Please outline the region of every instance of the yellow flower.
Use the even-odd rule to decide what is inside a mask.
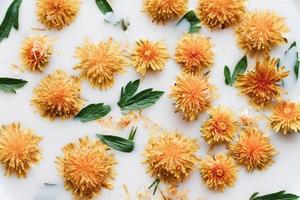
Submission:
[[[241,93],[249,97],[251,102],[255,105],[262,108],[263,107],[269,106],[272,102],[280,97],[281,93],[283,93],[283,89],[280,87],[280,83],[284,78],[288,76],[289,72],[284,71],[284,67],[278,67],[277,69],[277,65],[278,59],[273,59],[267,58],[264,60],[256,63],[256,67],[255,71],[251,71],[244,74],[238,74],[236,83],[236,87],[240,89]]]
[[[223,191],[226,187],[230,187],[233,186],[237,178],[237,167],[233,159],[233,158],[230,157],[224,154],[218,154],[214,156],[209,156],[209,155],[204,159],[200,161],[200,171],[202,178],[205,182],[209,188],[218,191]]]
[[[73,77],[69,77],[66,73],[61,70],[57,70],[52,74],[45,77],[37,87],[33,91],[34,95],[32,101],[32,103],[41,116],[49,119],[53,120],[58,117],[65,119],[70,118],[76,115],[79,111],[84,101],[80,97],[81,86],[80,82],[77,78]]]
[[[38,136],[37,137],[33,131],[29,129],[25,129],[18,123],[13,123],[6,126],[2,126],[0,129],[0,161],[4,166],[5,171],[5,175],[11,176],[13,174],[20,178],[22,177],[25,178],[29,170],[31,169],[32,165],[38,163],[41,158],[39,143],[42,138]]]
[[[147,70],[150,69],[154,71],[163,69],[166,63],[169,56],[168,57],[168,52],[166,46],[161,42],[153,42],[148,40],[144,40],[142,39],[138,41],[137,40],[135,49],[131,56],[131,60],[133,65],[136,69],[136,71],[140,73],[141,75],[145,75]]]
[[[199,74],[202,69],[210,68],[213,63],[214,55],[214,54],[212,50],[212,45],[211,41],[207,38],[198,34],[185,34],[182,39],[178,42],[176,49],[175,59],[180,65],[181,63],[183,67],[185,72],[193,74]]]
[[[245,12],[245,0],[199,0],[198,15],[200,16],[201,22],[213,29],[218,28],[226,28],[232,25],[239,23],[241,19]]]
[[[273,113],[270,118],[271,122],[271,127],[272,127],[274,131],[283,133],[285,135],[291,132],[300,132],[300,104],[298,103],[293,102],[289,101],[281,101],[277,103],[273,109]]]
[[[76,56],[81,62],[74,68],[81,70],[81,76],[89,81],[92,85],[101,89],[106,89],[112,86],[115,79],[115,75],[124,71],[124,67],[126,64],[125,56],[123,56],[123,53],[118,42],[115,42],[111,39],[107,40],[109,41],[101,42],[98,44],[91,44],[90,42],[86,41],[82,47],[78,47],[76,51]]]
[[[153,22],[166,24],[166,22],[177,18],[184,14],[187,9],[188,4],[188,0],[145,0],[144,3],[144,9],[148,15],[152,18]]]
[[[59,30],[72,23],[76,18],[79,12],[80,4],[80,0],[37,0],[36,4],[37,6],[37,11],[36,9],[37,16],[40,22],[45,25],[50,29],[54,28]]]
[[[175,185],[185,180],[190,174],[194,170],[196,162],[199,160],[195,153],[199,148],[197,141],[184,136],[178,132],[169,132],[165,131],[163,134],[158,137],[152,137],[146,146],[144,154],[146,158],[144,163],[147,164],[148,170],[152,177],[159,178],[160,180],[170,184],[174,184]]]
[[[276,154],[274,147],[270,143],[269,138],[257,129],[255,128],[245,128],[240,135],[238,140],[236,144],[230,144],[229,149],[234,157],[238,164],[243,165],[248,169],[246,170],[252,171],[255,169],[264,169],[269,166],[273,163],[272,157]]]
[[[256,10],[249,13],[244,16],[242,21],[239,24],[236,30],[237,37],[239,46],[248,54],[252,56],[260,56],[258,55],[268,56],[271,49],[281,44],[287,42],[283,35],[288,31],[288,29],[283,18],[279,16],[271,11]]]
[[[20,53],[21,60],[23,64],[28,70],[33,71],[38,71],[42,72],[48,63],[50,58],[52,54],[52,45],[47,36],[41,35],[37,35],[39,36],[27,37],[25,40],[22,45]]]
[[[79,138],[79,142],[74,143],[70,143],[64,146],[63,150],[64,156],[58,157],[56,163],[59,170],[64,179],[64,184],[66,189],[72,192],[73,195],[76,200],[90,200],[94,199],[99,193],[102,188],[106,188],[111,189],[112,185],[111,181],[114,179],[114,175],[113,168],[116,162],[112,154],[108,151],[108,147],[102,143],[98,140],[91,140],[87,137]]]
[[[219,143],[228,142],[232,140],[238,128],[238,124],[237,121],[232,113],[232,111],[227,108],[220,106],[217,107],[209,110],[210,119],[209,119],[205,122],[204,123],[201,130],[204,140],[209,144],[215,144]]]
[[[175,108],[176,112],[182,112],[184,120],[191,121],[197,119],[199,114],[206,111],[211,105],[211,103],[215,97],[213,90],[213,86],[209,84],[206,77],[199,77],[191,75],[184,74],[179,76],[178,75],[175,85],[171,89],[170,98],[175,101]]]

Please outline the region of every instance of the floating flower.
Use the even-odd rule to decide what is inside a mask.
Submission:
[[[273,109],[273,113],[270,119],[271,121],[271,126],[274,131],[283,133],[285,135],[291,132],[300,132],[300,104],[295,102],[287,101],[281,101],[277,103]]]
[[[58,117],[65,119],[73,117],[78,113],[84,101],[80,97],[80,92],[81,88],[79,79],[74,77],[69,77],[66,73],[61,70],[57,70],[52,74],[45,77],[37,87],[33,91],[34,95],[32,100],[32,104],[34,105],[36,109],[41,115],[41,116],[52,120]]]
[[[5,174],[9,176],[13,174],[19,178],[21,177],[25,178],[29,170],[31,169],[32,165],[38,163],[41,158],[39,143],[41,141],[41,137],[35,135],[35,134],[32,130],[21,127],[20,123],[13,123],[6,126],[2,126],[0,129],[0,161],[4,166]]]
[[[248,54],[252,56],[258,56],[260,55],[267,56],[272,48],[286,42],[286,40],[283,35],[288,31],[288,29],[283,18],[279,16],[271,11],[256,10],[249,13],[244,16],[242,21],[239,24],[236,30],[237,37],[239,46]]]
[[[73,195],[76,200],[83,200],[81,199],[89,200],[94,199],[99,193],[102,188],[112,189],[112,185],[111,181],[114,179],[114,175],[113,168],[116,162],[112,154],[108,151],[108,147],[102,143],[98,140],[91,140],[87,137],[79,138],[79,142],[75,143],[70,143],[63,147],[63,151],[64,155],[60,157],[57,157],[57,165],[60,172],[64,179],[64,184],[66,189],[72,192]]]
[[[209,110],[210,119],[209,119],[205,122],[204,123],[201,130],[204,140],[209,144],[215,144],[219,143],[228,142],[232,140],[237,130],[238,126],[238,125],[237,121],[232,113],[232,111],[227,108],[220,106],[217,107]]]
[[[226,28],[230,26],[238,23],[241,19],[245,12],[245,0],[200,0],[199,2],[198,13],[202,22],[211,28]]]
[[[199,160],[195,154],[199,147],[196,140],[191,139],[184,136],[178,132],[169,132],[165,131],[163,134],[158,137],[152,137],[148,143],[145,150],[144,155],[147,159],[143,162],[148,165],[148,171],[153,177],[158,178],[163,181],[167,183],[175,185],[185,180],[194,169],[195,167],[195,163]]]
[[[211,156],[208,155],[206,159],[201,160],[200,165],[200,172],[203,179],[209,188],[210,188],[217,191],[223,191],[226,187],[230,187],[233,186],[237,178],[237,167],[235,163],[233,158],[224,154],[218,154],[214,156]]]
[[[199,72],[203,69],[208,68],[213,64],[214,54],[212,50],[212,45],[211,41],[207,38],[198,34],[185,34],[182,39],[178,42],[176,49],[175,60],[183,66],[185,72],[193,74],[199,74]]]
[[[242,130],[242,131],[236,144],[230,144],[229,149],[234,157],[238,164],[243,165],[248,169],[246,170],[252,171],[257,168],[258,169],[264,169],[273,163],[272,157],[276,154],[274,147],[270,143],[269,138],[257,129],[255,128],[246,128]]]
[[[25,40],[22,45],[20,53],[21,60],[22,62],[28,70],[33,71],[38,71],[42,72],[48,63],[50,58],[52,54],[52,45],[47,36],[41,35],[37,35],[39,36],[27,37]]]
[[[59,30],[71,24],[76,18],[79,12],[80,4],[80,0],[37,0],[37,9],[36,11],[39,21],[50,29],[54,28]]]
[[[271,105],[272,101],[280,97],[283,90],[280,86],[280,82],[284,78],[288,76],[289,72],[284,71],[284,67],[277,67],[278,60],[274,59],[266,58],[265,60],[257,62],[255,71],[251,71],[244,74],[238,74],[237,76],[236,87],[240,88],[241,93],[249,97],[251,102],[255,105],[259,107],[265,107]]]
[[[190,121],[195,120],[201,112],[205,112],[211,105],[211,103],[215,97],[213,93],[213,86],[209,84],[206,77],[199,77],[191,75],[184,74],[177,77],[175,85],[171,88],[171,92],[170,96],[175,102],[175,108],[176,112],[182,112],[184,120]]]
[[[124,71],[124,65],[126,65],[125,56],[123,56],[123,53],[118,42],[116,42],[111,39],[107,40],[109,41],[101,42],[98,44],[91,44],[90,42],[86,41],[82,47],[78,47],[76,51],[76,55],[81,62],[74,68],[81,70],[81,76],[89,81],[92,85],[101,89],[106,89],[112,86],[114,82],[115,78],[114,77],[115,75]]]
[[[140,73],[141,75],[145,75],[146,71],[149,69],[154,71],[161,70],[163,69],[169,56],[168,57],[168,52],[166,46],[161,42],[153,42],[148,40],[144,40],[142,39],[138,41],[137,41],[135,49],[131,56],[131,60],[133,65],[136,69],[136,71]]]
[[[181,16],[186,12],[188,4],[188,0],[145,0],[144,3],[144,9],[148,15],[152,18],[153,22],[166,24],[167,21],[175,19]]]

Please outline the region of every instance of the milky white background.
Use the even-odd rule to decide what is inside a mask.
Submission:
[[[131,23],[128,33],[124,33],[121,29],[103,21],[103,17],[96,6],[94,0],[88,0],[82,1],[79,15],[73,24],[61,31],[53,31],[41,32],[33,31],[32,28],[43,28],[35,16],[35,0],[23,0],[20,11],[20,26],[19,31],[12,31],[9,38],[0,43],[0,76],[6,76],[26,79],[30,82],[23,88],[19,90],[17,95],[0,93],[0,124],[7,124],[20,121],[24,127],[33,129],[44,138],[41,143],[43,158],[39,165],[34,166],[30,172],[27,179],[19,179],[3,176],[4,172],[1,165],[0,172],[0,200],[72,200],[71,194],[63,189],[62,180],[58,174],[54,162],[56,156],[61,154],[61,149],[66,143],[73,142],[80,137],[88,135],[93,138],[96,133],[103,133],[105,129],[95,122],[83,123],[72,120],[50,122],[41,118],[34,110],[30,103],[32,96],[32,90],[42,78],[60,68],[74,75],[78,75],[78,71],[74,71],[73,67],[78,61],[74,56],[75,48],[81,45],[86,38],[94,42],[105,40],[111,37],[120,42],[133,44],[138,38],[145,38],[164,41],[168,47],[171,56],[173,56],[176,42],[188,28],[188,24],[175,25],[175,23],[170,23],[165,26],[156,26],[142,11],[142,0],[112,0],[111,5],[119,17],[127,17]],[[262,130],[269,134],[272,142],[279,152],[275,159],[275,164],[262,172],[247,173],[244,168],[240,168],[235,186],[221,193],[208,190],[200,177],[199,172],[195,171],[192,175],[180,188],[190,190],[189,199],[194,200],[201,198],[209,200],[246,200],[254,192],[269,193],[284,189],[290,192],[300,194],[300,136],[295,134],[284,137],[271,131],[266,121],[262,119],[260,124]],[[171,58],[162,72],[149,74],[141,81],[141,89],[150,87],[166,91],[165,95],[152,107],[144,110],[144,114],[148,116],[168,130],[178,130],[189,136],[197,138],[201,147],[198,154],[204,156],[208,148],[201,138],[199,130],[202,122],[208,117],[204,114],[195,122],[184,122],[180,114],[175,114],[171,101],[168,96],[170,91],[170,86],[174,84],[177,75],[180,71],[180,67]],[[254,115],[264,114],[255,111],[247,104],[247,99],[239,95],[237,89],[224,85],[223,68],[226,63],[231,69],[243,55],[242,51],[237,47],[233,29],[229,29],[212,32],[205,27],[200,31],[204,35],[211,38],[214,44],[215,63],[211,71],[211,82],[218,87],[219,98],[215,101],[215,105],[221,104],[231,107],[237,115],[246,109]],[[129,154],[115,152],[118,163],[116,168],[117,174],[113,190],[102,190],[98,199],[111,200],[121,200],[126,198],[122,185],[126,184],[133,200],[136,192],[151,184],[153,180],[145,172],[145,166],[141,164],[142,158],[141,154],[149,136],[149,131],[139,122],[135,151]],[[12,64],[20,66],[19,53],[20,45],[26,36],[33,35],[39,33],[47,34],[54,42],[54,54],[46,70],[42,73],[23,73],[13,69]],[[286,22],[290,30],[287,36],[289,43],[295,40],[300,42],[300,3],[292,0],[249,0],[247,9],[252,10],[257,8],[272,9],[286,18]],[[112,106],[113,111],[111,115],[118,118],[120,114],[117,104],[120,88],[130,80],[134,80],[139,77],[129,65],[126,74],[117,76],[117,81],[111,89],[104,91],[91,88],[87,82],[83,83],[82,97],[87,100],[86,104],[98,102],[103,102]],[[292,100],[300,101],[300,81],[296,82],[292,72],[290,76],[285,82],[285,89],[290,92],[285,97]],[[291,59],[284,58],[283,54],[290,44],[286,44],[272,51],[273,56],[282,57],[284,64],[288,64],[288,68],[292,71],[294,53],[289,54]],[[1,21],[11,0],[0,0],[0,15]],[[46,182],[58,184],[53,188],[46,188],[42,185]],[[196,6],[196,0],[190,0],[189,8],[193,10]],[[128,129],[116,134],[127,137]],[[222,145],[217,151],[226,151]],[[254,61],[250,60],[252,67]]]

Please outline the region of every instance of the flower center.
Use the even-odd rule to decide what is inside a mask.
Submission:
[[[227,128],[227,124],[224,122],[220,122],[219,121],[218,126],[221,131],[225,131]]]
[[[292,110],[291,107],[285,107],[283,111],[285,114],[290,114]]]
[[[215,167],[214,169],[213,167],[213,174],[218,177],[223,177],[224,175],[224,170],[223,169],[219,167]]]

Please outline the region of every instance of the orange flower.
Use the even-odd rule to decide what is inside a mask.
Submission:
[[[64,179],[65,188],[71,191],[73,195],[76,200],[90,200],[94,199],[99,193],[102,188],[106,188],[111,189],[112,185],[111,180],[115,179],[114,176],[113,168],[116,162],[112,154],[108,151],[108,147],[102,143],[98,140],[91,140],[87,137],[79,139],[79,142],[67,144],[63,149],[64,156],[57,157],[57,165],[60,172]]]
[[[236,24],[240,21],[245,12],[245,0],[199,0],[198,14],[200,18],[203,23],[211,28],[226,28],[231,25]]]
[[[42,138],[36,135],[32,130],[21,127],[20,123],[13,123],[6,126],[2,126],[0,129],[0,161],[4,166],[5,174],[10,176],[14,174],[19,178],[21,177],[26,178],[27,173],[31,169],[32,165],[38,163],[41,158],[40,148],[39,147],[39,143]]]
[[[42,72],[48,63],[50,58],[52,54],[52,45],[48,39],[48,37],[43,35],[37,35],[39,36],[27,37],[25,40],[22,45],[20,53],[21,60],[22,62],[28,70],[33,71],[38,71]]]
[[[112,86],[115,80],[114,76],[119,73],[123,72],[126,64],[125,56],[124,56],[119,43],[109,39],[108,41],[102,42],[98,44],[91,44],[90,42],[86,41],[82,47],[78,47],[76,51],[76,56],[81,62],[74,68],[81,70],[81,76],[89,81],[92,85],[101,89],[107,89]]]
[[[184,136],[178,132],[169,132],[165,131],[163,134],[158,137],[152,137],[146,146],[144,154],[146,158],[144,162],[148,167],[148,172],[154,177],[158,178],[163,181],[175,185],[185,180],[195,168],[195,165],[198,160],[197,156],[195,154],[199,147],[197,141]]]
[[[201,130],[204,140],[209,144],[215,144],[219,143],[228,142],[232,140],[237,130],[238,126],[237,121],[232,113],[232,111],[224,107],[220,106],[216,107],[218,108],[211,109],[209,110],[210,118],[205,122],[204,123]]]
[[[179,17],[184,14],[185,11],[187,10],[188,0],[145,0],[144,3],[144,9],[148,15],[152,18],[153,22],[166,24],[167,21],[175,19]]]
[[[272,127],[274,131],[283,133],[285,135],[291,132],[300,132],[300,104],[298,103],[287,101],[281,101],[277,103],[273,109],[273,113],[270,119],[271,121],[271,127]]]
[[[43,117],[53,120],[59,117],[63,119],[74,117],[79,111],[83,103],[83,101],[80,96],[80,92],[81,88],[80,82],[77,78],[69,77],[66,73],[61,70],[57,70],[51,75],[46,76],[37,87],[33,91],[34,95],[32,100],[32,104],[34,105],[36,109],[41,115]]]
[[[213,86],[209,84],[206,77],[202,77],[202,78],[191,75],[184,74],[177,77],[176,83],[171,89],[170,98],[175,101],[175,108],[176,112],[182,112],[184,120],[190,121],[195,120],[201,112],[205,112],[211,105],[211,103],[215,97],[213,93]]]
[[[240,135],[238,140],[236,144],[229,145],[229,149],[234,157],[238,164],[244,165],[249,171],[253,171],[254,168],[260,169],[264,169],[269,166],[273,163],[272,157],[276,154],[274,147],[270,143],[269,138],[257,129],[255,128],[245,128]]]
[[[140,73],[141,75],[145,75],[147,70],[150,69],[154,71],[158,70],[162,70],[164,67],[168,58],[168,53],[167,49],[163,43],[161,42],[153,42],[148,40],[144,40],[142,39],[138,41],[137,41],[135,50],[134,51],[131,56],[131,60],[133,65],[136,69],[136,71]]]
[[[201,160],[200,165],[200,169],[201,175],[203,179],[209,188],[218,191],[223,191],[226,187],[230,187],[233,186],[237,178],[237,167],[233,159],[224,154],[219,154],[214,156],[210,156],[208,155],[206,159]]]
[[[184,70],[184,72],[192,74],[199,74],[202,69],[210,68],[213,63],[214,55],[214,54],[212,50],[212,45],[211,41],[207,38],[198,34],[185,34],[182,39],[178,42],[176,49],[175,60],[183,66]]]
[[[80,2],[80,0],[37,0],[36,5],[37,3],[37,10],[36,10],[39,21],[50,29],[54,28],[59,30],[72,23],[76,18],[79,12]]]
[[[244,74],[238,74],[237,78],[236,85],[241,91],[241,93],[249,97],[251,102],[255,105],[262,108],[270,105],[274,100],[278,99],[283,91],[279,84],[283,79],[288,76],[289,72],[284,71],[284,67],[277,68],[277,64],[278,60],[274,59],[266,58],[265,60],[256,63],[256,67],[255,71],[251,71]]]
[[[239,46],[248,54],[252,56],[260,56],[258,55],[268,56],[271,49],[281,44],[287,42],[283,35],[288,31],[288,29],[283,18],[279,16],[275,13],[271,11],[256,10],[249,13],[244,16],[242,21],[239,24],[236,30],[237,37]]]

